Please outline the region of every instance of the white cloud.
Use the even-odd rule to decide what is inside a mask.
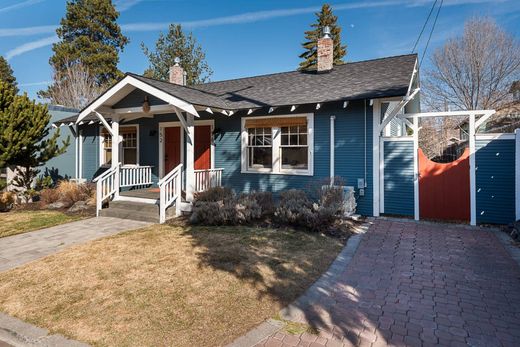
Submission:
[[[29,36],[41,34],[47,34],[55,32],[57,26],[53,25],[49,25],[45,26],[35,26],[31,27],[11,28],[0,28],[0,37],[10,37],[25,36]]]
[[[25,7],[33,5],[45,1],[43,0],[25,0],[27,1],[19,2],[19,3],[8,6],[1,8],[0,9],[0,13],[2,13],[14,10]]]
[[[48,85],[52,83],[52,81],[40,81],[38,82],[20,83],[17,85],[20,87],[30,87],[37,86]]]
[[[58,41],[58,37],[55,35],[48,37],[26,43],[16,47],[10,50],[5,54],[5,59],[9,60],[16,56],[32,51],[36,49],[50,45]]]
[[[320,10],[320,6],[312,6],[299,8],[272,10],[249,12],[235,15],[211,18],[199,20],[180,22],[176,22],[189,29],[227,25],[250,23],[272,19],[294,16],[316,12]],[[379,1],[361,1],[332,5],[333,10],[337,11],[357,9],[362,9],[395,6],[404,6],[408,7],[417,6],[431,6],[431,0],[381,0]],[[50,25],[46,26],[40,26],[20,28],[8,28],[0,29],[0,37],[15,36],[27,36],[46,33],[51,33],[56,30],[56,26]],[[120,25],[123,31],[132,32],[140,32],[166,30],[172,22],[157,22],[129,23]],[[53,43],[57,41],[57,37],[53,36],[24,44],[13,49],[7,52],[6,57],[9,59],[16,56]],[[445,6],[451,6],[472,4],[494,2],[509,2],[512,0],[444,0]],[[120,11],[126,10],[145,0],[119,0],[116,3]],[[44,0],[29,0],[15,6],[31,2],[38,2]]]
[[[144,1],[142,0],[119,0],[115,1],[115,6],[118,11],[123,12],[140,3]]]

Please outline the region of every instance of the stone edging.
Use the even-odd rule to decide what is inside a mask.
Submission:
[[[515,246],[512,244],[513,240],[505,232],[498,230],[493,230],[494,235],[495,235],[513,259],[517,264],[520,268],[520,247]]]
[[[45,347],[49,346],[58,347],[86,347],[90,345],[81,342],[68,339],[61,335],[55,334],[50,334],[48,330],[40,328],[15,318],[2,313],[0,313],[0,343],[3,342],[13,346],[26,347]]]
[[[329,297],[333,294],[329,291],[353,257],[364,234],[368,229],[370,223],[373,219],[369,217],[368,222],[356,227],[357,234],[352,236],[348,239],[347,243],[334,261],[329,267],[326,272],[295,301],[280,311],[280,317],[284,320],[294,320],[303,314],[304,310],[314,303],[322,301],[323,297]],[[226,347],[251,347],[280,330],[284,327],[284,322],[277,320],[269,319],[244,335],[239,337]]]

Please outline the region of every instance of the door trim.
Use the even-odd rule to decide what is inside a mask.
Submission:
[[[185,142],[185,133],[180,121],[171,121],[169,122],[159,122],[159,134],[158,138],[159,152],[158,156],[159,168],[159,178],[164,177],[164,140],[164,129],[168,127],[181,127],[180,148],[180,156],[183,167],[186,167],[184,152]],[[215,145],[213,136],[211,136],[211,169],[215,168]],[[214,127],[214,120],[195,120],[194,125],[211,125],[211,132],[213,135]]]

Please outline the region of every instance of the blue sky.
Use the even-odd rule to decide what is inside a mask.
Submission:
[[[164,31],[169,23],[180,23],[192,31],[206,52],[208,62],[214,71],[213,80],[218,80],[292,70],[298,66],[304,32],[315,19],[314,13],[324,2],[305,0],[220,0],[116,0],[116,6],[121,13],[119,22],[131,42],[120,56],[120,70],[141,73],[147,66],[147,61],[140,48],[141,41],[149,46],[153,45],[160,31]],[[410,52],[434,0],[338,0],[331,3],[343,29],[342,39],[348,46],[347,61],[356,61],[393,55],[406,54]],[[0,0],[0,54],[8,58],[22,91],[27,91],[31,97],[35,97],[38,90],[43,89],[51,78],[48,60],[52,53],[51,44],[55,39],[54,31],[65,11],[65,0]],[[520,35],[520,0],[445,0],[429,49],[430,53],[448,38],[461,34],[465,19],[475,15],[487,15],[493,17],[498,23],[516,36]],[[417,49],[422,52],[426,36]]]

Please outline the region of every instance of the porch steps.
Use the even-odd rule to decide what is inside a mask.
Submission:
[[[146,222],[159,223],[159,203],[154,204],[131,201],[124,201],[118,200],[116,201],[110,201],[108,208],[105,208],[100,211],[100,216],[110,217],[133,220]],[[166,210],[166,218],[169,219],[175,217],[175,205]]]

